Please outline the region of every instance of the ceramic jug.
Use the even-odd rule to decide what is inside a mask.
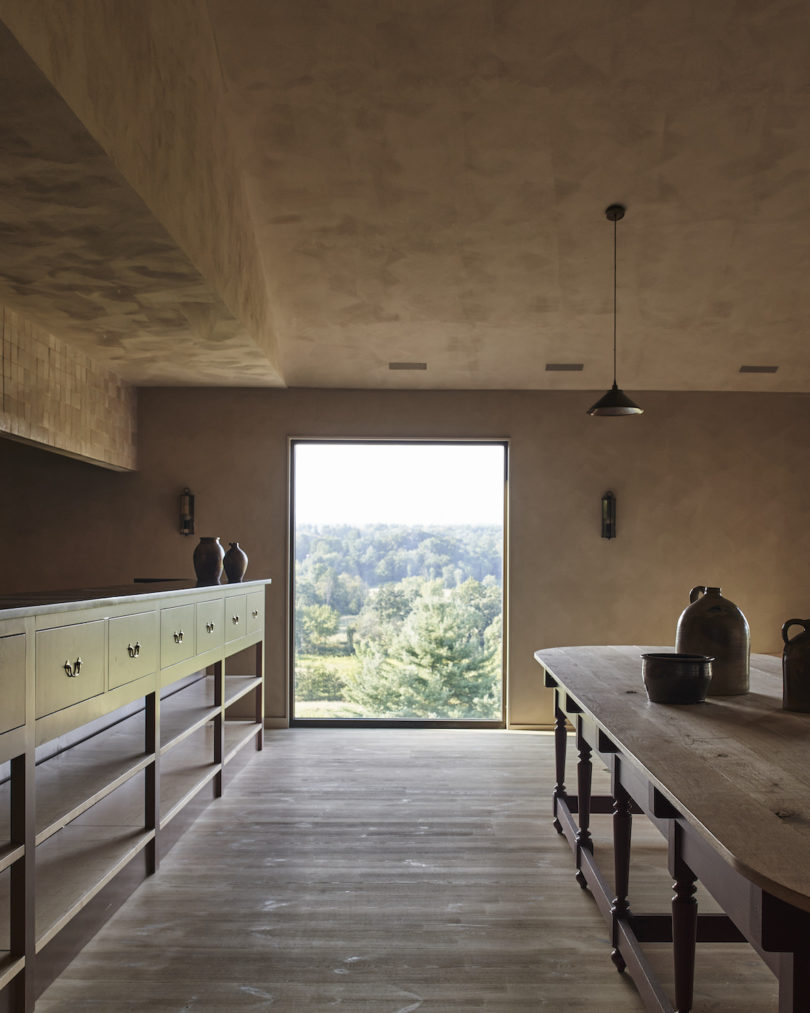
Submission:
[[[810,712],[810,620],[790,619],[782,627],[782,636],[784,643],[782,662],[783,668],[783,708],[787,710],[806,712]],[[791,626],[800,626],[804,631],[792,638],[787,635]]]
[[[219,585],[222,574],[224,551],[218,537],[201,537],[193,553],[193,563],[197,580],[197,586]]]
[[[713,656],[712,677],[708,692],[708,696],[726,696],[747,693],[749,688],[750,635],[747,619],[735,604],[722,596],[720,587],[698,586],[690,591],[690,604],[683,612],[678,620],[676,636],[676,652]]]

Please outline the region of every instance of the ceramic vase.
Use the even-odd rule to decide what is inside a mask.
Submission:
[[[695,586],[690,593],[690,604],[679,617],[676,635],[676,652],[712,656],[712,677],[708,692],[708,696],[727,696],[747,693],[749,689],[750,639],[749,625],[741,610],[731,601],[723,597],[719,587]]]
[[[237,583],[243,580],[247,567],[248,561],[248,557],[244,550],[240,548],[238,542],[229,542],[230,547],[224,556],[224,569],[229,583]]]
[[[193,562],[198,586],[218,585],[222,576],[224,551],[218,537],[201,537],[199,542],[194,551]]]

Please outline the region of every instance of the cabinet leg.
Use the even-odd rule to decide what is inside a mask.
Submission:
[[[628,919],[631,913],[628,900],[632,825],[632,803],[630,797],[621,786],[617,773],[614,773],[613,841],[614,849],[614,870],[616,895],[611,903],[612,929],[612,939],[613,949],[610,957],[620,973],[624,971],[626,965],[619,948],[619,924],[621,920]]]
[[[256,645],[256,656],[255,669],[256,675],[262,679],[262,684],[255,692],[255,720],[261,726],[256,736],[255,749],[260,752],[263,749],[264,741],[264,644],[261,642]]]
[[[25,855],[10,866],[9,922],[10,926],[10,954],[12,958],[26,957],[25,967],[8,985],[9,1007],[14,1013],[31,1013],[34,1009],[35,893],[34,879],[35,859],[34,796],[34,751],[32,746],[25,753],[12,759],[10,765],[10,840],[13,845],[24,845]]]
[[[557,815],[557,799],[566,797],[566,788],[564,783],[565,771],[567,738],[566,717],[559,705],[560,689],[555,689],[555,730],[554,734],[555,750],[555,787],[553,793],[553,825],[558,834],[562,834],[562,826]]]
[[[145,829],[154,831],[155,835],[146,847],[145,856],[147,874],[155,874],[159,865],[159,850],[158,841],[160,809],[160,794],[159,723],[160,700],[157,691],[145,696],[145,753],[154,755],[154,758],[145,771],[144,818]]]

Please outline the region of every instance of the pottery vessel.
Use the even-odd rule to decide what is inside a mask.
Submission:
[[[669,704],[696,704],[704,701],[712,679],[712,657],[701,655],[667,652],[642,654],[642,677],[649,700],[654,703]]]
[[[690,604],[683,612],[678,620],[675,646],[677,652],[710,656],[715,659],[712,665],[712,678],[708,692],[708,696],[727,696],[747,693],[749,689],[750,633],[746,618],[734,603],[723,597],[719,587],[695,586],[690,593]]]
[[[218,585],[222,576],[224,551],[218,537],[201,537],[200,541],[194,550],[193,561],[198,586]]]
[[[223,562],[225,572],[229,583],[237,583],[243,580],[247,567],[248,561],[248,557],[244,550],[240,548],[238,542],[230,542],[228,551],[225,554]]]
[[[783,709],[810,713],[810,620],[790,619],[782,626],[782,637],[785,644],[782,657],[783,677]],[[793,626],[800,626],[804,631],[789,639],[788,631]]]

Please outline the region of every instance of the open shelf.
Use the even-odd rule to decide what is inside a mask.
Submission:
[[[88,824],[76,821],[56,833],[37,849],[36,860],[37,891],[36,902],[36,947],[38,952],[134,857],[154,838],[154,831],[147,831],[141,826],[110,826],[103,823]]]
[[[262,730],[262,725],[250,719],[226,720],[224,733],[225,745],[223,761],[225,765],[244,747],[255,740],[257,736]]]
[[[254,676],[238,675],[226,675],[225,680],[225,699],[224,703],[226,708],[232,704],[239,700],[250,692],[257,689],[261,686],[262,679]]]
[[[145,736],[145,713],[141,710],[110,726],[107,732],[96,735],[40,762],[36,771],[36,842],[42,843],[68,823],[96,804],[146,767],[155,757],[144,752]]]
[[[213,719],[220,711],[214,704],[215,679],[211,676],[205,676],[173,693],[162,696],[160,717],[161,735],[161,755],[174,748],[187,737]]]
[[[211,724],[206,724],[185,737],[176,748],[161,758],[160,779],[160,829],[164,828],[171,820],[222,768],[213,762],[214,748],[214,732]]]

